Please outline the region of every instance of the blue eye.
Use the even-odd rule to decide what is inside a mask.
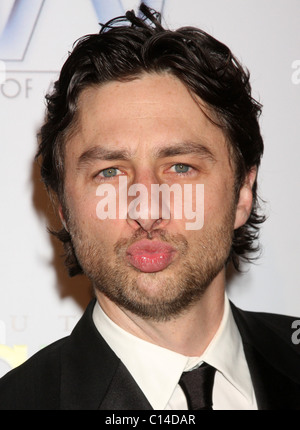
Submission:
[[[117,175],[119,170],[116,168],[108,168],[106,169],[105,169],[100,172],[100,176],[102,176],[106,178],[110,178],[115,176]]]
[[[172,166],[175,170],[176,173],[188,173],[190,169],[190,166],[189,166],[185,164],[179,163]]]

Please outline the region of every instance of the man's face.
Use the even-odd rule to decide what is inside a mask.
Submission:
[[[227,144],[223,132],[209,120],[199,105],[179,80],[170,74],[146,74],[128,82],[113,82],[84,90],[79,99],[79,122],[76,131],[66,144],[65,157],[65,199],[68,216],[66,221],[78,259],[87,276],[91,279],[99,298],[104,297],[119,306],[145,318],[165,320],[180,313],[196,300],[200,299],[208,287],[224,276],[224,265],[230,251],[234,226],[239,222],[237,218],[234,191],[234,175],[229,160]],[[164,202],[155,202],[159,207],[156,217],[151,218],[151,184],[178,184],[182,189],[189,184],[194,194],[189,200],[194,211],[196,207],[196,184],[204,184],[204,226],[198,230],[188,230],[185,214],[181,217],[174,217],[174,202],[171,198],[169,218],[162,218],[162,209]],[[148,218],[144,211],[140,218],[128,215],[119,219],[117,210],[117,219],[99,219],[98,204],[105,197],[99,197],[99,186],[105,184],[114,186],[118,203],[120,178],[126,179],[128,187],[141,183],[149,192]],[[128,205],[136,197],[128,196]]]

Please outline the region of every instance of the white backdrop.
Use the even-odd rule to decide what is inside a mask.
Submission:
[[[68,335],[81,315],[90,297],[89,285],[83,277],[69,279],[63,268],[62,249],[49,235],[45,229],[53,217],[52,210],[38,178],[38,171],[32,162],[37,147],[35,136],[44,114],[44,96],[55,79],[74,41],[80,36],[100,30],[97,24],[138,6],[138,1],[98,0],[0,0],[0,160],[1,212],[0,235],[1,240],[0,255],[1,288],[0,295],[0,376],[26,359],[42,347],[59,338]],[[261,238],[263,254],[258,263],[250,267],[246,273],[232,279],[228,289],[230,298],[240,307],[251,310],[260,310],[300,316],[300,267],[299,256],[300,234],[298,228],[300,216],[299,186],[300,182],[300,31],[300,0],[177,0],[161,1],[147,2],[163,12],[164,18],[170,29],[185,25],[197,25],[229,46],[237,57],[250,69],[254,95],[264,106],[261,123],[265,144],[265,153],[259,177],[259,193],[266,202],[265,207],[269,219],[262,228]]]

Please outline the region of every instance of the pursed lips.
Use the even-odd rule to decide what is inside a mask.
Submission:
[[[176,250],[171,246],[169,244],[154,240],[155,241],[145,240],[146,239],[133,243],[127,250],[127,259],[131,265],[137,269],[142,272],[148,273],[152,273],[157,272],[163,270],[168,267],[173,260],[176,253]]]

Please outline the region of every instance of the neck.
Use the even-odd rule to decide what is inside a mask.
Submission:
[[[200,356],[209,344],[216,332],[221,322],[224,310],[224,302],[225,278],[223,270],[213,281],[199,300],[194,303],[184,312],[178,316],[170,320],[161,322],[146,320],[126,310],[119,307],[104,295],[100,292],[96,291],[97,298],[103,310],[107,315],[111,319],[122,328],[132,334],[144,340],[187,356]]]

